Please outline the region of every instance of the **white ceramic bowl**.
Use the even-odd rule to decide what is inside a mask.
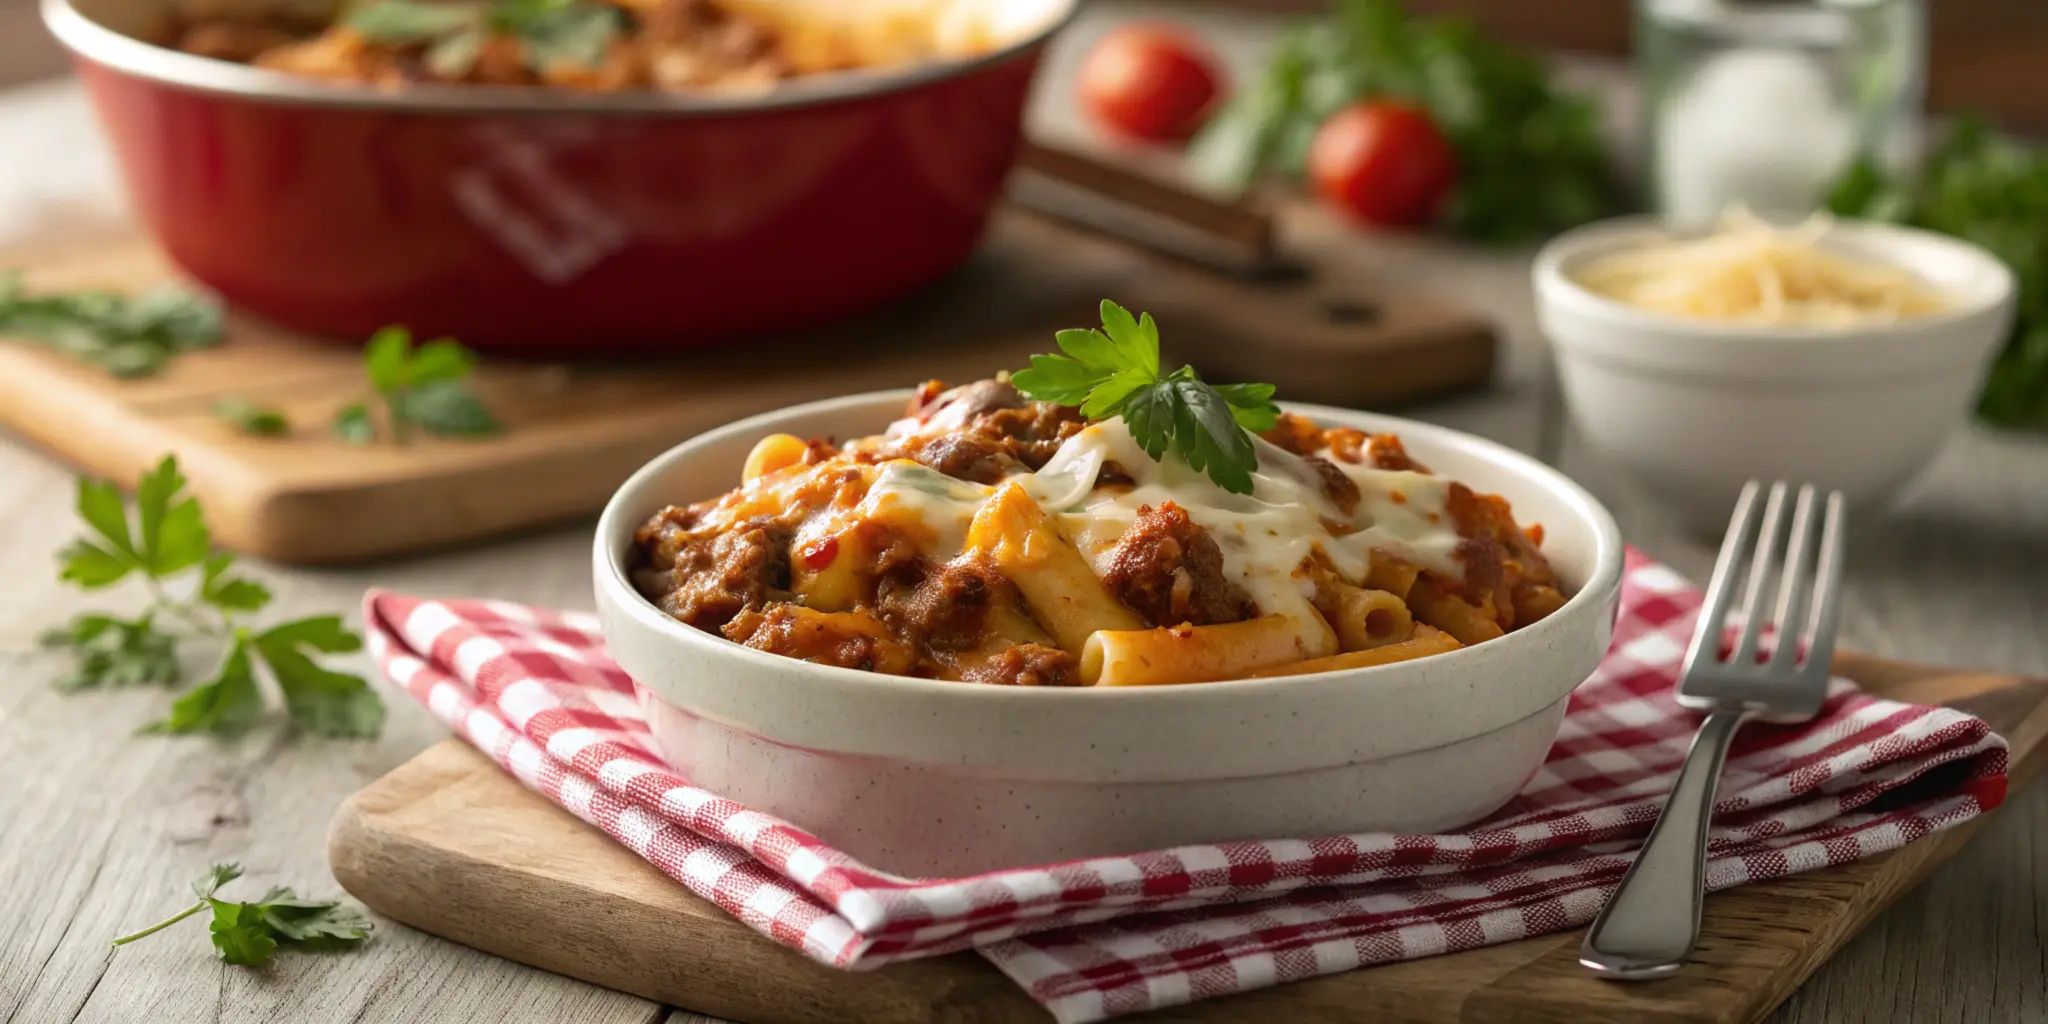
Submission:
[[[768,432],[853,437],[877,432],[903,409],[908,391],[852,396],[755,417],[689,440],[650,462],[623,485],[601,515],[593,551],[597,603],[610,653],[640,685],[659,749],[683,774],[708,790],[795,823],[880,869],[915,875],[947,875],[1202,842],[1373,831],[1430,832],[1478,819],[1511,798],[1540,765],[1555,735],[1568,693],[1596,667],[1611,638],[1624,556],[1611,515],[1583,489],[1533,459],[1468,435],[1400,419],[1312,406],[1293,408],[1320,421],[1400,434],[1414,456],[1437,472],[1509,498],[1520,521],[1545,525],[1544,549],[1574,594],[1558,613],[1495,641],[1414,662],[1318,675],[1133,689],[999,687],[905,678],[810,664],[750,649],[672,621],[632,588],[626,569],[634,528],[662,507],[711,497],[735,486],[749,448]]]
[[[1881,506],[1900,493],[1968,414],[2011,324],[2015,288],[2009,268],[1978,246],[1931,232],[1867,222],[1838,222],[1821,243],[1846,254],[1903,267],[1945,292],[1953,308],[1939,315],[1847,330],[1728,325],[1682,319],[1630,307],[1586,291],[1572,276],[1587,260],[1669,235],[1649,218],[1623,218],[1562,234],[1539,253],[1533,268],[1539,323],[1556,351],[1564,394],[1576,427],[1592,446],[1639,482],[1649,495],[1693,529],[1719,533],[1746,479],[1805,481],[1842,491],[1854,506]]]

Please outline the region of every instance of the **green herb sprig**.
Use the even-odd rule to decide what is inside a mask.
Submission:
[[[1232,493],[1251,494],[1258,458],[1249,433],[1272,429],[1279,413],[1272,384],[1209,385],[1188,365],[1161,376],[1158,326],[1148,312],[1137,318],[1117,303],[1105,299],[1100,306],[1102,329],[1066,329],[1055,334],[1062,355],[1033,355],[1030,367],[1011,375],[1012,385],[1029,398],[1077,407],[1094,420],[1122,415],[1132,435],[1151,458],[1159,461],[1170,451]]]
[[[1297,23],[1279,40],[1264,69],[1241,88],[1190,144],[1189,169],[1196,180],[1220,190],[1239,191],[1272,173],[1300,179],[1312,139],[1326,119],[1352,103],[1380,96],[1402,99],[1425,108],[1457,153],[1457,182],[1440,224],[1453,234],[1485,242],[1512,243],[1539,237],[1625,209],[1630,202],[1602,141],[1598,110],[1590,100],[1558,90],[1538,60],[1457,20],[1409,18],[1394,0],[1338,0],[1331,16]]]
[[[1984,247],[2008,265],[2015,274],[2018,292],[2016,318],[2007,344],[1992,368],[1979,401],[1979,415],[1989,422],[2010,426],[2048,427],[2048,150],[1999,137],[1980,119],[1960,120],[1943,143],[1929,155],[1917,180],[1895,179],[1867,158],[1852,166],[1831,192],[1828,205],[1837,214],[1900,222],[1966,239]]]
[[[124,379],[159,373],[176,354],[217,344],[222,336],[220,307],[211,299],[183,287],[167,286],[133,298],[109,290],[31,293],[18,271],[0,273],[0,336],[32,340]]]
[[[487,3],[410,0],[374,0],[351,9],[343,24],[372,41],[398,45],[424,45],[424,64],[439,78],[454,80],[468,76],[492,34],[508,34],[520,40],[528,66],[537,73],[559,65],[589,67],[597,65],[624,28],[623,14],[613,6],[581,0],[496,0]]]
[[[273,887],[259,900],[244,903],[217,898],[218,889],[243,875],[240,864],[215,864],[191,886],[199,901],[182,911],[148,928],[112,940],[116,947],[144,938],[205,910],[212,910],[211,939],[219,958],[226,963],[250,967],[264,965],[282,945],[312,948],[353,948],[368,938],[373,925],[360,913],[337,902],[300,899],[290,887]]]
[[[504,428],[466,382],[477,361],[475,355],[450,337],[429,341],[415,348],[409,330],[391,325],[378,331],[365,346],[364,369],[392,441],[403,444],[414,428],[442,436],[484,436],[500,433]],[[374,443],[379,431],[369,402],[351,404],[340,411],[333,426],[339,438],[352,443]]]
[[[133,516],[113,483],[80,478],[76,510],[91,531],[59,552],[60,580],[87,590],[98,590],[132,578],[141,580],[153,600],[135,619],[90,612],[42,635],[43,645],[72,653],[72,669],[56,683],[64,690],[140,685],[173,686],[183,681],[178,650],[184,640],[206,640],[224,645],[222,660],[210,678],[175,701],[166,717],[143,728],[149,733],[234,735],[260,719],[266,704],[256,675],[259,664],[277,685],[292,725],[319,736],[375,737],[386,713],[381,699],[359,677],[322,668],[310,654],[337,654],[359,650],[362,639],[345,628],[338,616],[315,616],[258,629],[243,624],[242,617],[262,610],[273,597],[263,583],[233,574],[234,556],[213,550],[198,500],[182,493],[186,482],[173,457],[167,457],[138,483]]]
[[[213,407],[214,415],[244,434],[261,437],[282,437],[290,432],[289,422],[282,412],[272,407],[262,406],[241,397],[230,396],[218,400]]]

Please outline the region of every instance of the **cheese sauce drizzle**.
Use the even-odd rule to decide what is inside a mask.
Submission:
[[[1225,575],[1240,583],[1266,613],[1305,612],[1314,586],[1297,571],[1313,550],[1320,550],[1343,579],[1363,580],[1375,549],[1452,579],[1463,579],[1463,567],[1454,555],[1461,540],[1445,508],[1448,481],[1430,474],[1380,469],[1328,456],[1358,487],[1361,499],[1348,515],[1331,502],[1317,473],[1301,457],[1254,437],[1259,462],[1251,495],[1231,494],[1177,457],[1155,462],[1137,443],[1120,417],[1091,424],[1065,442],[1041,471],[1011,475],[1061,527],[1099,574],[1106,572],[1108,555],[1135,520],[1140,506],[1173,501],[1212,536],[1223,554]],[[906,459],[883,463],[854,517],[911,520],[921,524],[927,556],[948,560],[961,552],[971,519],[996,488],[950,477]],[[1112,462],[1134,481],[1129,485],[1097,485],[1105,464]],[[889,431],[894,437],[911,428],[900,422]]]

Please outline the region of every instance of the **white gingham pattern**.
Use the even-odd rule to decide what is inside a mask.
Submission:
[[[593,617],[493,602],[431,601],[372,591],[364,600],[372,650],[388,677],[524,783],[590,822],[756,930],[825,964],[853,970],[972,946],[1068,1024],[1093,1020],[1375,964],[1467,949],[1568,928],[1593,917],[1653,821],[1697,723],[1668,693],[1701,600],[1684,579],[1631,552],[1613,649],[1575,694],[1547,762],[1511,804],[1461,833],[1428,836],[1371,834],[1200,846],[946,879],[907,879],[871,870],[798,828],[693,787],[653,754],[631,681],[605,656]],[[1708,881],[1714,889],[1854,860],[1973,818],[2004,797],[2006,745],[1979,720],[1954,711],[1873,700],[1838,680],[1816,720],[1794,727],[1750,726],[1739,736],[1720,789]]]

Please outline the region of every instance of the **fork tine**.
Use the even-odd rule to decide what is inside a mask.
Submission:
[[[1757,499],[1761,486],[1758,481],[1752,480],[1745,484],[1735,508],[1711,577],[1699,623],[1695,630],[1686,655],[1681,678],[1692,675],[1704,663],[1718,660],[1720,640],[1728,607],[1757,513]]]
[[[1816,653],[1804,668],[1804,672],[1825,674],[1830,666],[1830,658],[1841,613],[1841,585],[1846,544],[1844,496],[1838,491],[1830,491],[1827,497],[1812,611],[1807,629],[1809,649]]]
[[[1788,485],[1783,481],[1773,482],[1768,495],[1752,560],[1741,613],[1742,622],[1737,643],[1732,651],[1730,663],[1737,665],[1753,665],[1763,625],[1761,613],[1764,591],[1770,578],[1770,570],[1777,556],[1778,541],[1784,525],[1784,515]]]
[[[1816,488],[1809,483],[1800,487],[1792,519],[1791,533],[1779,590],[1779,599],[1772,619],[1777,635],[1776,647],[1768,664],[1771,670],[1789,669],[1796,663],[1805,628],[1803,614],[1813,578],[1814,539]]]

